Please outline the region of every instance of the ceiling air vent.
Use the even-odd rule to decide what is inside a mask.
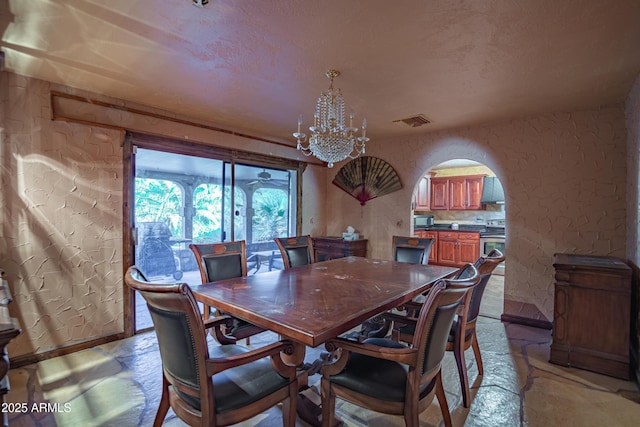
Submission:
[[[400,125],[400,126],[413,128],[418,127],[431,123],[432,122],[423,115],[418,115],[407,118],[393,121],[393,123]]]

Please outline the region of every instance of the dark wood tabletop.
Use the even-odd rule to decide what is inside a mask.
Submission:
[[[193,286],[192,290],[198,300],[305,345],[315,347],[352,329],[371,317],[400,305],[418,295],[425,292],[439,279],[449,275],[458,270],[453,267],[419,265],[357,257],[346,257],[285,270],[264,273]]]

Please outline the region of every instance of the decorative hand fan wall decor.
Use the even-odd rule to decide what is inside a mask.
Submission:
[[[363,207],[368,200],[402,189],[402,185],[398,176],[394,168],[384,160],[375,157],[365,156],[352,160],[343,166],[338,172],[332,183],[358,200]]]

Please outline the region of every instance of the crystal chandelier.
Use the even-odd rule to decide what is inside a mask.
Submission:
[[[297,149],[302,151],[305,156],[312,155],[327,163],[329,168],[333,167],[334,163],[349,158],[356,158],[365,152],[365,143],[370,140],[366,136],[366,118],[362,123],[362,136],[356,136],[357,128],[353,127],[354,115],[352,111],[349,116],[349,126],[345,126],[345,105],[341,90],[333,90],[333,79],[341,74],[338,70],[329,69],[325,75],[329,78],[331,82],[327,92],[322,92],[317,101],[313,126],[309,127],[311,135],[308,139],[306,133],[301,133],[302,115],[299,116],[297,131],[293,135],[297,140]]]

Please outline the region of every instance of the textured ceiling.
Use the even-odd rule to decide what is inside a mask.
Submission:
[[[5,52],[5,70],[175,112],[244,133],[294,143],[292,135],[300,112],[309,126],[317,96],[329,86],[324,72],[331,67],[343,72],[334,84],[343,90],[348,109],[354,109],[357,121],[366,116],[372,141],[544,112],[571,111],[623,102],[640,70],[640,0],[393,0],[212,0],[203,8],[194,7],[189,0],[136,1],[126,0],[0,0],[0,48]],[[422,113],[434,123],[417,128],[400,127],[392,121]]]

